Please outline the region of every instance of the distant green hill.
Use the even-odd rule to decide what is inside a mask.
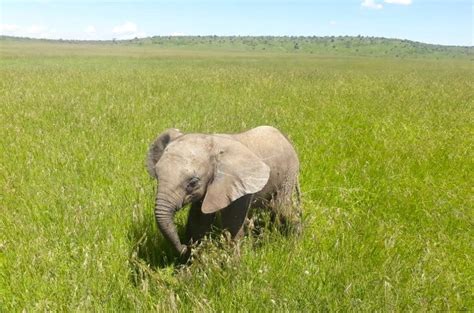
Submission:
[[[212,50],[266,52],[293,53],[301,53],[325,55],[378,56],[421,58],[472,58],[474,50],[473,46],[448,46],[429,44],[406,40],[375,37],[353,36],[328,36],[324,37],[310,36],[284,36],[280,37],[268,36],[158,36],[143,38],[137,38],[129,40],[91,41],[61,40],[46,40],[0,36],[0,40],[31,41],[76,43],[113,44],[129,46],[133,45],[163,48],[190,50]]]

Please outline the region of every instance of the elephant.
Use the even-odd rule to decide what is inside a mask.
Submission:
[[[176,129],[168,129],[159,135],[149,148],[146,162],[148,173],[158,181],[154,213],[159,230],[181,256],[190,254],[191,244],[200,241],[210,231],[215,219],[216,213],[220,214],[221,226],[230,233],[232,239],[237,240],[243,235],[243,231],[249,209],[269,209],[282,223],[294,225],[300,230],[301,222],[301,210],[298,178],[299,164],[297,153],[287,137],[274,127],[268,126],[261,126],[236,134],[215,134],[183,133]],[[190,203],[190,209],[187,221],[184,245],[180,240],[174,220],[175,213]]]

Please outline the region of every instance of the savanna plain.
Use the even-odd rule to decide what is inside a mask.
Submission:
[[[0,311],[236,311],[250,312],[279,311],[440,311],[473,310],[473,127],[473,64],[469,57],[409,58],[253,51],[191,50],[134,45],[93,44],[3,40],[0,46]],[[300,156],[304,230],[301,236],[283,234],[269,225],[246,237],[236,246],[228,243],[218,231],[199,248],[191,264],[182,265],[156,228],[153,212],[156,183],[146,173],[144,162],[149,143],[163,130],[173,126],[185,132],[238,132],[260,125],[273,125],[289,136]],[[182,232],[187,213],[184,209],[176,216]]]

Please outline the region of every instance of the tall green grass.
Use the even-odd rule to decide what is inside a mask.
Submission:
[[[119,46],[107,53],[94,45],[74,56],[46,44],[36,51],[22,51],[22,45],[11,46],[0,62],[0,311],[109,311],[150,311],[157,310],[206,311],[449,311],[473,309],[473,178],[473,115],[472,62],[451,60],[411,60],[356,58],[326,58],[313,55],[279,55],[208,52],[174,54],[166,50],[133,51]],[[218,238],[203,245],[191,266],[181,266],[155,227],[152,210],[155,185],[143,167],[148,145],[161,130],[173,126],[189,132],[238,132],[264,123],[281,129],[294,143],[300,156],[305,228],[302,237],[284,236],[268,227],[244,239],[237,248]],[[177,216],[181,229],[185,219],[185,210]]]

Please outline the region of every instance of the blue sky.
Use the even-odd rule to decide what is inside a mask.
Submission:
[[[314,35],[318,36],[341,35],[354,35],[377,36],[415,40],[423,42],[450,45],[473,45],[473,12],[474,6],[471,0],[322,0],[318,1],[296,0],[268,0],[222,1],[212,0],[202,1],[184,0],[170,1],[130,0],[100,1],[8,0],[0,0],[0,33],[4,35],[23,36],[38,38],[89,39],[122,39],[158,35]]]

